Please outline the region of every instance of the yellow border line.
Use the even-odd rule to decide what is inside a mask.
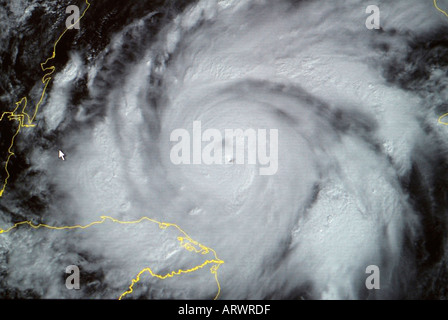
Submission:
[[[4,169],[6,173],[6,177],[3,183],[2,189],[0,191],[0,197],[2,197],[7,185],[8,180],[10,176],[8,169],[9,162],[14,153],[12,150],[17,136],[22,128],[31,128],[37,126],[33,123],[36,117],[36,116],[46,94],[47,89],[52,79],[51,75],[55,72],[55,66],[47,66],[48,63],[56,57],[56,53],[57,45],[65,34],[75,25],[81,21],[90,7],[90,2],[86,0],[87,7],[79,18],[59,36],[53,46],[53,51],[51,57],[47,58],[46,61],[40,64],[41,69],[45,73],[41,80],[44,86],[39,100],[36,105],[32,117],[25,111],[28,105],[28,101],[26,97],[23,97],[20,101],[16,102],[16,108],[11,112],[4,112],[0,118],[0,123],[7,114],[9,121],[17,121],[19,122],[17,130],[11,139],[11,143],[8,149],[8,155],[6,160]],[[19,106],[21,109],[18,114]]]
[[[186,270],[180,269],[168,273],[164,275],[160,275],[153,272],[149,267],[142,269],[132,281],[128,290],[122,293],[118,299],[120,300],[127,295],[132,293],[134,285],[140,281],[140,278],[143,273],[147,272],[152,276],[162,280],[183,274],[191,273],[201,269],[210,264],[214,264],[210,269],[210,271],[214,276],[218,289],[214,299],[217,300],[221,292],[221,288],[217,273],[219,268],[224,262],[223,260],[219,259],[215,250],[205,246],[194,240],[183,230],[176,224],[160,222],[156,220],[147,217],[143,217],[138,220],[130,221],[123,221],[107,216],[101,216],[101,220],[92,222],[86,225],[62,226],[60,227],[52,226],[45,224],[38,224],[36,225],[29,221],[24,221],[16,223],[7,229],[0,229],[0,234],[8,233],[18,228],[19,226],[26,225],[34,229],[38,229],[43,228],[53,230],[63,230],[86,229],[96,225],[102,224],[107,221],[120,224],[138,224],[144,221],[147,221],[158,224],[160,229],[174,228],[183,235],[177,238],[180,245],[185,249],[191,252],[199,253],[204,255],[211,252],[214,258],[211,260],[207,260],[199,265]]]
[[[434,4],[435,8],[446,16],[448,17],[448,13],[443,10],[442,9],[438,7],[437,0],[434,0]]]
[[[212,249],[205,246],[194,240],[176,224],[164,223],[145,217],[135,221],[122,221],[106,216],[102,216],[100,221],[96,221],[84,226],[78,225],[57,227],[44,224],[35,225],[29,221],[20,222],[5,230],[0,229],[0,234],[8,233],[22,225],[27,225],[34,229],[44,228],[54,230],[63,230],[86,229],[95,225],[101,224],[108,220],[121,224],[136,224],[146,220],[158,224],[161,229],[172,227],[176,228],[184,237],[178,237],[177,239],[182,247],[189,251],[193,251],[197,253],[206,254],[212,252],[215,258],[211,260],[207,260],[202,264],[186,270],[179,269],[178,271],[173,271],[165,275],[159,275],[154,273],[150,268],[146,268],[140,271],[138,275],[133,279],[129,289],[120,295],[119,300],[133,292],[133,286],[140,281],[140,276],[145,272],[149,272],[152,276],[163,280],[174,276],[193,272],[203,268],[209,264],[213,264],[209,271],[213,274],[218,287],[218,291],[214,299],[218,299],[221,289],[217,273],[219,266],[225,262],[218,258],[216,252]],[[31,128],[35,127],[34,121],[45,96],[48,86],[52,79],[52,76],[55,71],[55,66],[47,66],[48,63],[56,57],[56,53],[57,45],[65,34],[84,17],[90,6],[90,2],[86,0],[86,8],[78,19],[59,36],[53,46],[52,55],[39,65],[45,73],[41,80],[44,86],[40,98],[35,107],[32,117],[25,111],[28,105],[27,97],[23,97],[20,101],[16,102],[16,108],[11,112],[4,112],[0,117],[0,122],[7,116],[8,121],[18,121],[18,127],[11,140],[11,143],[8,149],[8,156],[5,165],[6,176],[0,193],[0,197],[2,197],[7,185],[10,174],[8,170],[8,166],[10,159],[14,154],[12,150],[17,136],[22,128]],[[199,249],[194,246],[199,246]]]
[[[444,125],[448,125],[448,122],[446,122],[442,121],[443,118],[448,117],[448,113],[445,114],[439,117],[438,121],[439,123]]]
[[[438,11],[442,13],[447,17],[448,17],[448,13],[439,7],[437,3],[437,0],[434,0],[434,6]],[[448,113],[444,114],[438,118],[438,123],[445,125],[448,125],[448,122],[446,122],[442,121],[442,119],[448,116]]]

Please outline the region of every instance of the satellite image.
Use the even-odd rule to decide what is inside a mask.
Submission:
[[[0,0],[0,299],[225,300],[446,300],[448,291],[448,0],[26,0]]]

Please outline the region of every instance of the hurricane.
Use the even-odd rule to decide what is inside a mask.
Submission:
[[[56,49],[55,70],[36,117],[36,127],[21,129],[14,141],[6,189],[0,200],[0,227],[4,229],[24,220],[54,226],[85,226],[106,217],[123,221],[136,221],[145,216],[163,224],[143,223],[122,225],[106,220],[87,229],[67,230],[35,229],[21,225],[12,232],[0,235],[0,296],[7,298],[118,298],[142,269],[149,267],[157,274],[168,274],[173,270],[195,270],[163,279],[144,273],[127,298],[167,299],[446,299],[448,127],[437,120],[447,111],[448,18],[434,7],[432,1],[375,1],[381,12],[380,29],[366,28],[368,0],[319,1],[261,0],[135,1],[116,2],[93,0],[75,3],[85,12],[78,30],[69,30]],[[3,3],[1,40],[1,107],[10,112],[22,95],[38,102],[41,92],[39,64],[51,55],[51,46],[64,28],[67,2],[23,0]],[[235,130],[266,133],[264,159],[270,155],[272,174],[259,174],[270,165],[225,156],[221,163],[194,162],[193,144],[190,163],[173,163],[173,132],[181,129],[194,135],[196,122],[201,124],[201,133]],[[63,284],[67,265],[81,266],[82,290],[68,291]],[[366,289],[366,267],[374,265],[381,271],[381,290]],[[221,139],[198,139],[199,148],[230,148],[224,133]],[[1,151],[7,153],[13,128],[1,126]],[[178,245],[180,228],[200,250],[186,250]],[[67,156],[63,161],[56,156],[59,149]],[[246,159],[251,155],[245,143]],[[165,223],[180,227],[167,229]]]

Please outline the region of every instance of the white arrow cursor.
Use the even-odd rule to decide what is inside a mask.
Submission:
[[[58,157],[62,159],[64,161],[65,161],[65,157],[64,159],[65,155],[60,149],[59,151],[59,156]]]

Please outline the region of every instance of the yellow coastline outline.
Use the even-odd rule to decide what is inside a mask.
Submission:
[[[218,258],[216,251],[211,248],[205,246],[194,240],[182,229],[176,224],[161,222],[147,217],[143,217],[137,220],[129,221],[123,221],[107,216],[101,216],[101,220],[92,222],[86,225],[63,226],[59,227],[45,224],[34,224],[29,221],[25,221],[16,223],[12,226],[6,229],[0,229],[0,234],[8,233],[18,228],[19,226],[26,225],[34,229],[38,229],[43,228],[53,230],[63,230],[86,229],[96,225],[100,225],[107,221],[119,224],[127,225],[132,224],[138,224],[144,221],[148,221],[157,224],[160,229],[174,228],[182,235],[176,238],[179,242],[180,246],[189,251],[205,255],[211,252],[213,255],[213,259],[207,260],[201,264],[188,269],[179,269],[176,271],[172,271],[164,275],[156,274],[149,267],[142,269],[132,281],[128,289],[120,295],[118,299],[121,300],[127,295],[132,293],[134,285],[140,281],[140,278],[143,273],[148,272],[151,276],[162,280],[183,274],[194,272],[203,268],[208,265],[212,264],[210,271],[214,276],[218,290],[213,300],[217,300],[221,292],[221,288],[217,273],[219,268],[224,262],[224,261]]]
[[[438,118],[438,123],[445,125],[448,125],[448,122],[443,121],[444,118],[447,117],[448,117],[448,113],[446,113],[444,114]],[[434,0],[434,6],[438,11],[442,13],[447,17],[448,17],[448,13],[439,7],[437,3],[437,0]]]
[[[0,118],[0,123],[6,115],[9,121],[19,121],[17,130],[11,139],[11,143],[8,149],[8,155],[6,160],[4,169],[6,173],[6,176],[0,191],[0,197],[2,197],[6,188],[9,177],[10,179],[10,174],[8,170],[8,166],[11,158],[14,154],[13,149],[16,137],[20,132],[22,128],[31,128],[35,127],[34,121],[37,115],[39,109],[45,97],[47,89],[52,79],[52,75],[55,71],[55,66],[48,66],[49,62],[55,58],[57,46],[60,41],[67,32],[83,18],[90,7],[90,2],[87,0],[85,2],[87,6],[80,17],[74,22],[74,24],[65,29],[57,39],[53,46],[52,55],[40,64],[41,69],[44,73],[44,74],[41,80],[44,85],[38,102],[37,103],[31,116],[27,113],[28,101],[26,97],[24,97],[16,103],[16,107],[13,111],[3,112]]]
[[[218,269],[225,262],[217,257],[217,253],[211,248],[205,246],[194,240],[182,229],[176,224],[161,222],[147,217],[143,217],[138,220],[130,221],[123,221],[107,216],[100,216],[101,220],[95,221],[86,225],[63,226],[59,227],[45,224],[38,224],[36,225],[29,221],[24,221],[16,223],[12,226],[6,229],[0,229],[0,234],[6,234],[16,229],[22,225],[27,225],[34,229],[46,228],[52,230],[63,230],[86,229],[96,225],[102,224],[107,221],[120,224],[137,224],[146,221],[158,224],[160,229],[173,228],[177,229],[181,234],[177,239],[182,247],[189,251],[202,254],[212,253],[214,258],[194,267],[185,270],[181,269],[162,275],[154,273],[150,267],[142,269],[132,281],[128,289],[119,296],[118,300],[122,300],[126,296],[133,292],[134,285],[140,281],[140,277],[146,272],[152,276],[162,280],[183,274],[194,272],[203,268],[208,265],[212,264],[210,271],[214,276],[218,290],[214,300],[217,300],[221,292],[221,286],[218,277]],[[46,94],[47,89],[55,71],[55,66],[48,66],[49,62],[55,58],[57,46],[64,35],[75,25],[83,19],[91,4],[88,0],[84,0],[87,6],[80,17],[58,37],[53,46],[53,50],[52,55],[40,64],[42,71],[45,73],[41,80],[43,84],[42,92],[31,116],[26,110],[28,106],[28,99],[24,97],[16,103],[16,107],[13,111],[3,112],[0,118],[0,123],[6,116],[9,121],[18,121],[18,127],[12,138],[4,168],[6,175],[0,191],[0,199],[5,191],[10,174],[8,170],[10,159],[14,154],[13,149],[16,137],[20,132],[22,128],[31,128],[35,127],[34,121]]]
[[[434,0],[434,4],[435,8],[446,16],[448,17],[448,13],[446,12],[438,6],[437,1],[438,0]]]

